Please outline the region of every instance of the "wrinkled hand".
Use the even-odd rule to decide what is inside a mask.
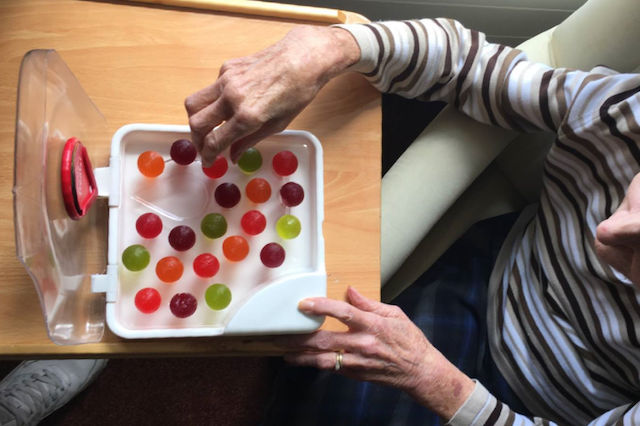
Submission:
[[[218,79],[211,85],[189,96],[185,101],[193,142],[201,153],[203,165],[209,166],[221,151],[231,146],[231,159],[235,162],[244,151],[266,137],[284,129],[312,100],[327,81],[341,72],[359,58],[360,51],[353,37],[346,31],[338,28],[302,26],[292,30],[279,42],[255,54],[225,62],[220,70]]]
[[[445,418],[450,418],[466,399],[475,385],[471,380],[451,364],[433,347],[419,328],[396,306],[385,304],[366,298],[350,287],[347,292],[347,302],[324,298],[312,298],[303,300],[299,306],[300,311],[312,315],[327,315],[336,318],[349,327],[347,332],[335,332],[320,330],[311,334],[279,338],[276,343],[292,351],[285,355],[285,360],[298,365],[311,366],[326,370],[334,370],[336,363],[336,352],[343,352],[342,366],[339,373],[352,378],[379,383],[399,388],[407,392],[420,402],[432,409]]]
[[[612,216],[600,223],[596,230],[595,248],[597,255],[631,280],[635,285],[640,286],[640,174],[637,174],[633,179],[621,204]]]

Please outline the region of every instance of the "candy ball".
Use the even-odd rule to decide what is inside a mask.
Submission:
[[[227,172],[228,168],[228,163],[225,157],[219,155],[210,167],[203,167],[203,172],[209,177],[213,179],[217,179],[223,176]]]
[[[276,230],[279,236],[284,239],[291,239],[296,238],[299,234],[301,230],[301,225],[299,220],[295,216],[286,214],[282,216],[276,223]]]
[[[204,253],[199,255],[194,259],[193,264],[193,268],[195,273],[199,276],[204,278],[208,278],[212,277],[219,271],[220,265],[219,260],[212,254],[208,253]]]
[[[201,230],[204,235],[212,239],[219,238],[225,234],[227,230],[227,224],[226,220],[222,214],[216,213],[212,213],[206,215],[201,222]]]
[[[162,222],[159,216],[153,213],[145,213],[138,218],[136,222],[136,229],[140,236],[149,239],[154,238],[158,236],[162,230]]]
[[[160,154],[155,151],[146,151],[139,155],[137,163],[139,171],[145,176],[152,178],[159,176],[163,172],[164,168],[164,160]]]
[[[285,259],[285,251],[283,247],[277,243],[269,243],[263,247],[260,253],[260,259],[264,265],[270,268],[275,268],[281,266]]]
[[[208,306],[213,310],[221,310],[226,308],[230,304],[232,297],[231,291],[226,285],[222,284],[214,284],[209,286],[205,292],[205,300]]]
[[[286,150],[278,153],[273,157],[272,164],[274,170],[278,175],[283,176],[288,176],[294,173],[298,166],[298,161],[296,156],[290,151]]]
[[[249,174],[253,173],[261,167],[262,163],[262,157],[260,153],[257,149],[252,147],[245,151],[241,156],[238,161],[238,166],[244,173]]]
[[[283,204],[288,207],[293,207],[299,205],[303,201],[304,197],[304,191],[302,187],[298,184],[294,182],[289,182],[281,187],[280,192],[281,199]]]
[[[245,189],[246,195],[252,202],[257,203],[263,203],[269,200],[271,193],[271,189],[270,185],[266,179],[260,178],[255,178],[249,181]]]
[[[143,288],[137,292],[134,301],[136,308],[141,312],[147,314],[155,312],[159,307],[161,303],[161,297],[159,293],[156,289],[152,288]]]
[[[230,236],[224,240],[223,245],[223,252],[225,256],[228,260],[237,262],[243,260],[248,254],[249,250],[249,246],[247,240],[241,236]]]
[[[262,213],[257,210],[250,210],[242,216],[241,221],[241,225],[243,229],[247,234],[252,235],[256,235],[261,233],[265,229],[266,225],[266,218]]]
[[[238,188],[235,184],[226,182],[219,185],[216,189],[214,195],[216,202],[222,207],[227,208],[231,208],[238,204],[240,200],[241,196],[240,190]]]
[[[171,256],[160,259],[156,265],[156,274],[160,280],[166,283],[172,283],[180,279],[183,273],[184,268],[182,263],[177,257]]]
[[[197,307],[197,300],[192,294],[188,293],[178,293],[171,298],[170,305],[170,310],[176,317],[181,318],[185,318],[191,316],[195,311]]]
[[[170,245],[176,250],[181,251],[185,251],[190,249],[195,243],[196,239],[195,232],[188,226],[184,225],[180,225],[173,228],[169,234],[168,240]]]
[[[171,147],[170,151],[170,155],[173,160],[178,164],[183,165],[188,165],[192,163],[195,159],[197,155],[197,151],[195,147],[189,140],[183,139],[179,139],[174,142]]]
[[[150,255],[148,251],[144,246],[137,244],[128,247],[123,251],[122,258],[123,265],[130,271],[141,271],[149,264],[150,260]]]

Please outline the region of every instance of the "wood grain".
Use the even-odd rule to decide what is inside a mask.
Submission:
[[[30,279],[16,257],[12,208],[13,145],[17,80],[21,57],[32,48],[52,48],[58,51],[107,120],[109,135],[124,124],[137,122],[150,123],[185,124],[187,120],[183,107],[184,97],[213,82],[224,60],[252,53],[279,40],[296,23],[288,20],[132,4],[61,0],[0,1],[0,163],[0,204],[0,224],[4,237],[0,242],[0,270],[4,276],[0,289],[0,357],[164,355],[192,355],[274,353],[278,350],[265,338],[233,338],[138,340],[123,340],[106,331],[102,343],[60,347],[50,342],[46,334],[37,296]],[[313,132],[323,142],[325,177],[325,216],[324,229],[329,296],[340,299],[351,284],[370,297],[379,298],[380,142],[380,96],[360,75],[348,74],[334,80],[323,89],[317,98],[289,127]],[[91,149],[94,166],[106,165],[110,140],[106,136],[104,141]],[[339,324],[329,321],[324,327],[339,329]]]

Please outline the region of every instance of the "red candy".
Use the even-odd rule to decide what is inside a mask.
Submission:
[[[162,230],[162,222],[159,216],[153,213],[145,213],[138,218],[136,222],[136,229],[140,236],[149,239],[154,238],[158,236]]]
[[[203,253],[196,257],[193,262],[193,268],[195,273],[199,276],[205,278],[209,278],[214,276],[218,271],[220,267],[219,261],[213,254],[207,253]]]
[[[265,229],[266,225],[266,219],[264,215],[260,212],[256,210],[250,210],[242,216],[241,221],[241,225],[243,229],[247,234],[252,235],[256,235],[260,233]]]
[[[209,177],[213,179],[217,179],[223,176],[227,172],[228,168],[228,163],[225,157],[221,156],[218,156],[211,166],[207,168],[203,167],[203,172]]]
[[[176,250],[181,251],[185,251],[190,249],[195,243],[196,238],[195,233],[189,226],[181,225],[173,228],[169,234],[169,237],[168,237],[170,245]]]
[[[158,291],[153,288],[143,288],[136,293],[135,300],[134,302],[137,309],[141,312],[147,314],[155,312],[159,307],[161,303],[161,297]]]
[[[197,301],[195,297],[189,293],[179,293],[174,295],[170,302],[170,310],[176,317],[181,318],[185,318],[191,316],[195,311],[197,307]]]
[[[298,166],[298,161],[296,156],[290,151],[286,150],[278,153],[273,157],[272,164],[274,170],[278,175],[283,176],[288,176],[294,173]]]
[[[275,268],[280,266],[284,262],[285,256],[285,252],[282,246],[277,243],[269,243],[263,247],[260,253],[260,259],[264,265],[270,268]]]

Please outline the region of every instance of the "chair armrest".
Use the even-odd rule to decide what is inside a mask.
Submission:
[[[518,133],[482,124],[463,115],[452,108],[446,107],[401,156],[386,174],[382,182],[381,231],[381,281],[384,285],[435,224],[475,179]]]

